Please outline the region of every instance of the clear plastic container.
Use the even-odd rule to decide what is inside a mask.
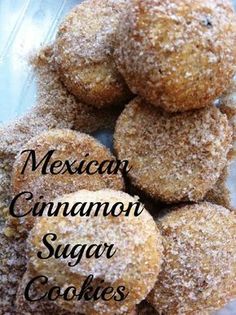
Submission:
[[[30,54],[44,44],[52,41],[56,33],[58,25],[65,14],[75,5],[82,1],[76,0],[0,0],[0,96],[0,123],[10,121],[21,115],[34,104],[35,100],[36,88],[33,74],[27,62]],[[236,208],[236,163],[233,163],[228,181],[228,187],[230,188],[233,204]],[[236,303],[232,302],[223,310],[216,313],[219,315],[236,315]],[[100,139],[107,139],[106,134],[99,134]],[[234,2],[236,8],[236,0]]]

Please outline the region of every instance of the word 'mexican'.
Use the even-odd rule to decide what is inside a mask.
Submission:
[[[41,167],[40,171],[42,175],[53,174],[51,175],[65,174],[76,175],[74,174],[80,175],[85,173],[89,175],[102,174],[109,174],[107,175],[116,174],[122,171],[125,175],[130,171],[129,162],[126,160],[104,160],[100,162],[96,160],[89,160],[89,153],[85,154],[85,159],[84,159],[80,161],[67,159],[63,161],[54,158],[53,156],[56,150],[51,150],[46,153],[38,162],[35,150],[25,150],[20,153],[22,154],[27,154],[25,162],[22,168],[21,174],[25,174],[24,173],[29,166],[31,171],[35,171]],[[86,159],[88,157],[88,162]]]

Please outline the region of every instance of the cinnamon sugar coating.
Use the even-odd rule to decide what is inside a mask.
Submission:
[[[23,174],[21,174],[28,153],[23,155],[19,154],[16,158],[13,168],[12,179],[12,185],[13,195],[15,196],[21,192],[26,191],[32,192],[36,201],[40,195],[44,196],[44,201],[50,201],[57,196],[59,196],[82,189],[98,190],[106,188],[121,190],[125,187],[120,170],[117,174],[111,174],[105,173],[101,175],[97,173],[91,176],[85,173],[72,175],[68,172],[55,175],[49,173],[42,176],[40,167],[32,173],[32,162],[29,163]],[[35,150],[37,163],[51,150],[56,150],[53,154],[50,160],[50,165],[57,160],[65,161],[66,160],[72,161],[77,160],[76,165],[79,165],[79,161],[85,160],[87,164],[95,159],[99,164],[105,160],[116,161],[115,157],[111,154],[109,150],[92,137],[75,131],[63,129],[53,129],[43,133],[38,136],[31,139],[22,149]],[[23,227],[30,230],[35,220],[32,216],[28,216],[23,219]],[[21,209],[25,207],[29,208],[30,202],[22,198]],[[94,171],[97,167],[93,166],[90,171]]]
[[[26,269],[26,260],[22,253],[24,252],[25,244],[22,240],[14,237],[14,232],[10,233],[10,230],[6,228],[1,215],[0,222],[0,292],[1,296],[0,303],[0,314],[5,315],[23,315],[16,312],[16,307],[15,303],[17,288]]]
[[[79,132],[91,133],[103,128],[113,129],[117,118],[121,111],[120,107],[109,109],[97,109],[91,106],[83,104],[72,95],[67,90],[60,80],[55,68],[55,64],[53,52],[53,46],[47,46],[42,49],[32,58],[31,62],[33,65],[37,83],[37,93],[36,104],[25,114],[14,121],[0,126],[0,156],[7,159],[10,155],[13,158],[32,137],[36,136],[45,131],[56,128],[60,129],[65,128],[78,130]]]
[[[204,109],[172,114],[161,111],[143,103],[143,101],[138,98],[128,104],[117,121],[114,137],[114,146],[117,154],[120,159],[126,158],[129,162],[132,168],[128,175],[132,184],[153,198],[169,203],[173,203],[183,201],[195,201],[202,200],[207,192],[214,186],[227,162],[227,155],[231,147],[232,137],[232,130],[228,122],[226,115],[222,114],[217,108],[212,106]]]
[[[125,82],[117,70],[112,55],[117,26],[121,15],[126,6],[127,0],[86,0],[77,6],[69,13],[60,26],[57,36],[55,46],[55,58],[60,77],[70,92],[80,99],[84,103],[100,108],[124,103],[130,99],[131,94]]]
[[[66,217],[61,216],[48,218],[44,217],[39,218],[31,232],[28,241],[29,268],[39,275],[44,274],[50,279],[52,284],[62,286],[65,284],[72,285],[79,289],[88,275],[93,274],[95,287],[100,284],[100,280],[104,280],[102,287],[112,286],[114,288],[125,285],[125,292],[130,292],[125,299],[118,302],[113,300],[105,301],[101,299],[94,301],[76,300],[66,301],[62,299],[58,299],[55,303],[63,309],[67,309],[71,311],[78,310],[83,313],[92,315],[101,314],[123,314],[133,310],[134,306],[142,300],[143,300],[153,287],[160,269],[162,253],[162,247],[160,235],[155,223],[150,214],[144,209],[140,216],[135,216],[132,208],[128,217],[123,213],[117,217],[109,215],[105,217],[100,211],[96,217],[93,213],[88,217],[84,216]],[[44,246],[41,241],[43,236],[48,232],[57,234],[58,239],[54,242],[54,246],[61,243],[62,238],[64,244],[83,244],[102,243],[113,244],[117,249],[117,253],[107,260],[107,256],[102,256],[98,259],[93,258],[87,259],[83,257],[78,265],[68,267],[69,258],[48,259],[46,264],[34,254],[36,252],[41,251],[46,254]],[[94,192],[83,190],[60,198],[59,201],[68,202],[72,205],[77,202],[109,202],[109,210],[116,203],[121,201],[126,209],[129,203],[137,202],[138,200],[123,192],[108,190],[103,190]]]
[[[236,157],[236,79],[234,79],[231,84],[228,90],[221,96],[220,101],[220,110],[227,115],[228,118],[233,128],[233,137],[234,143],[233,148],[231,153],[231,157],[232,159]]]
[[[162,266],[162,270],[158,277],[155,287],[148,297],[149,302],[161,313],[168,315],[176,314],[189,315],[209,314],[219,309],[236,297],[236,218],[235,213],[231,212],[225,208],[209,203],[205,202],[198,204],[185,206],[176,209],[165,216],[157,222],[159,228],[163,237],[164,253],[164,260]]]
[[[173,112],[183,111],[208,106],[226,90],[235,72],[236,54],[236,19],[232,4],[227,0],[131,0],[125,14],[123,14],[119,25],[118,38],[115,53],[115,59],[119,70],[134,94],[137,94],[153,105],[163,107],[166,111]]]
[[[223,169],[223,170],[218,180],[214,186],[210,191],[208,191],[204,199],[205,200],[212,203],[223,206],[224,207],[228,209],[234,210],[234,207],[233,207],[229,189],[228,190],[227,184],[227,180],[229,176],[229,168],[228,166]]]

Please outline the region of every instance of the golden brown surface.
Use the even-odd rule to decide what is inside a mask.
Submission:
[[[232,299],[236,298],[236,217],[234,213],[220,206],[205,202],[176,209],[165,216],[157,222],[159,228],[163,237],[164,253],[164,260],[162,265],[162,269],[154,289],[148,297],[149,302],[159,311],[167,315],[179,314],[184,315],[191,315],[208,314],[221,308]]]
[[[71,311],[78,310],[83,313],[92,315],[99,314],[122,314],[132,310],[136,304],[145,298],[148,293],[153,287],[156,278],[160,270],[162,251],[161,239],[155,223],[149,213],[145,209],[140,216],[135,217],[133,209],[128,217],[123,214],[115,218],[110,215],[105,218],[100,211],[98,216],[83,217],[79,216],[73,217],[64,217],[60,216],[51,218],[43,217],[38,220],[31,232],[28,240],[29,260],[30,268],[38,274],[48,275],[54,284],[61,286],[67,283],[79,288],[86,277],[90,274],[95,275],[95,285],[100,283],[103,278],[105,286],[109,285],[116,287],[123,284],[129,292],[128,298],[118,303],[113,300],[105,302],[101,300],[90,302],[84,300],[67,302],[61,299],[56,302],[60,306]],[[54,243],[58,245],[63,238],[63,244],[87,244],[105,242],[108,244],[114,244],[118,251],[112,258],[108,259],[104,256],[97,259],[92,258],[88,259],[82,258],[79,264],[73,267],[68,267],[68,260],[58,259],[48,259],[46,265],[41,259],[37,258],[36,252],[41,251],[45,254],[45,248],[41,241],[42,237],[49,231],[58,235],[58,239]],[[62,197],[58,200],[72,204],[78,201],[83,202],[109,202],[109,209],[117,202],[122,202],[126,208],[129,202],[136,202],[137,200],[125,193],[109,190],[105,190],[93,192],[84,190]]]
[[[109,188],[121,191],[124,187],[123,179],[121,173],[115,174],[99,174],[89,175],[85,173],[80,175],[76,174],[72,175],[68,173],[53,175],[49,172],[46,176],[41,174],[41,167],[32,173],[30,162],[23,175],[21,172],[26,160],[27,155],[19,155],[16,158],[13,168],[12,179],[12,188],[14,197],[22,191],[28,191],[33,193],[36,202],[38,196],[43,195],[45,201],[51,201],[54,197],[82,189],[98,190],[105,188]],[[72,161],[77,160],[74,166],[79,165],[80,160],[86,160],[86,164],[94,159],[100,163],[105,160],[115,160],[115,157],[111,154],[109,150],[92,137],[75,131],[63,129],[55,129],[43,133],[36,137],[31,139],[22,149],[36,150],[36,157],[37,161],[41,160],[49,150],[56,150],[50,160],[50,164],[57,160],[65,161],[66,160]],[[25,223],[30,230],[34,221],[31,215],[25,218]],[[93,166],[90,170],[95,171],[97,167]],[[30,203],[26,201],[27,210]],[[90,156],[85,157],[86,153]]]
[[[30,278],[44,271],[55,277],[54,284],[65,285],[65,278],[79,286],[91,268],[100,274],[96,284],[103,276],[107,284],[113,275],[118,283],[123,283],[123,278],[133,291],[125,307],[116,311],[117,303],[103,304],[101,312],[96,309],[97,305],[82,302],[81,310],[87,314],[158,315],[152,306],[144,302],[133,310],[134,305],[144,298],[152,286],[160,268],[161,252],[160,236],[147,213],[136,223],[133,217],[105,223],[108,218],[92,218],[92,222],[79,218],[41,218],[31,234],[30,245],[31,264],[21,280],[26,267],[25,242],[12,227],[3,223],[9,215],[8,207],[11,185],[11,173],[16,154],[20,152],[29,140],[31,144],[47,130],[58,128],[56,142],[52,131],[50,141],[41,140],[37,145],[41,155],[48,145],[63,148],[59,158],[70,158],[75,153],[74,146],[82,141],[87,153],[87,144],[95,158],[114,158],[109,151],[88,136],[79,134],[78,138],[68,137],[69,142],[63,145],[65,128],[91,133],[102,128],[113,129],[121,109],[118,105],[122,104],[132,96],[129,89],[117,70],[112,56],[118,20],[121,20],[120,36],[121,44],[116,52],[117,63],[134,93],[138,92],[156,106],[160,106],[170,112],[183,111],[208,105],[226,89],[232,75],[235,62],[235,23],[228,1],[218,0],[200,1],[183,0],[177,1],[131,0],[132,7],[123,23],[121,10],[129,2],[125,0],[89,0],[72,10],[61,26],[56,47],[45,47],[32,59],[38,86],[36,104],[28,113],[0,129],[0,260],[0,315],[61,315],[78,314],[77,304],[72,307],[64,302],[56,304],[46,301],[34,304],[24,301],[23,291]],[[168,202],[202,199],[207,189],[212,188],[204,198],[230,208],[230,202],[226,184],[226,168],[221,171],[226,162],[230,139],[230,131],[226,118],[213,108],[206,109],[202,115],[183,114],[183,120],[159,111],[156,117],[156,110],[145,104],[137,104],[130,109],[125,110],[119,132],[124,141],[117,141],[120,152],[127,151],[134,163],[134,172],[130,177],[132,183],[143,192],[146,208],[157,215],[159,204],[154,202],[152,197]],[[187,206],[168,215],[159,222],[165,241],[165,253],[164,268],[150,300],[159,311],[164,311],[165,315],[203,315],[221,307],[232,298],[236,298],[236,260],[235,217],[226,210],[207,203],[196,206]],[[53,229],[66,240],[75,242],[90,241],[94,232],[94,240],[114,237],[122,248],[121,258],[110,261],[84,260],[77,270],[78,278],[63,261],[53,260],[48,268],[35,258],[35,251],[41,247],[40,236]],[[41,177],[38,172],[17,178],[17,190],[31,190],[35,195],[46,194],[48,201],[59,195],[79,189],[97,190],[105,188],[122,189],[124,184],[121,175],[113,179],[99,176],[79,177],[80,181],[69,175]],[[235,80],[221,98],[221,111],[225,114],[236,132]],[[124,198],[125,194],[116,192],[117,202]],[[33,220],[25,222],[30,229],[33,225]],[[156,165],[156,151],[159,155],[160,163]],[[19,224],[17,228],[20,233],[25,228]],[[135,19],[137,15],[141,16],[137,24]],[[43,289],[39,285],[34,293]],[[135,25],[134,37],[131,29]],[[236,150],[230,150],[232,157]],[[191,115],[191,123],[186,123]],[[136,166],[141,167],[136,174]],[[191,215],[194,207],[196,214]],[[100,198],[107,198],[107,193]],[[19,282],[17,301],[16,293]]]
[[[232,204],[231,199],[230,192],[227,186],[227,179],[229,175],[228,167],[226,167],[222,172],[218,180],[214,186],[210,191],[208,191],[204,199],[207,201],[211,202],[233,210],[232,208]]]
[[[122,15],[118,35],[117,46],[115,50],[115,59],[119,70],[124,77],[132,92],[139,95],[152,104],[171,112],[181,111],[208,106],[226,90],[235,72],[236,54],[236,19],[231,2],[226,0],[131,0],[125,14]]]
[[[124,103],[130,99],[131,94],[123,79],[116,69],[112,54],[116,31],[120,16],[126,5],[126,0],[87,0],[76,6],[68,15],[62,23],[59,29],[55,45],[55,58],[60,76],[65,85],[67,86],[68,90],[85,103],[100,108]]]
[[[184,201],[195,201],[203,199],[206,193],[214,186],[227,162],[227,154],[231,147],[232,135],[232,131],[226,116],[213,106],[203,109],[181,113],[169,114],[156,109],[149,105],[145,104],[138,98],[128,104],[122,113],[117,122],[114,138],[114,143],[115,149],[120,159],[128,159],[132,168],[128,175],[133,185],[137,187],[153,198],[169,203]]]
[[[51,45],[43,48],[32,58],[31,62],[33,65],[37,83],[37,87],[36,104],[23,116],[8,124],[1,126],[0,131],[0,207],[6,207],[11,196],[10,191],[10,178],[15,157],[22,148],[31,138],[36,136],[47,130],[58,128],[71,128],[81,132],[92,133],[98,130],[108,129],[113,131],[116,120],[120,113],[122,108],[95,109],[94,107],[86,105],[76,100],[74,96],[67,91],[65,87],[61,82],[55,70],[54,64],[53,49]]]
[[[222,97],[221,96],[220,103],[220,110],[227,115],[228,118],[233,128],[234,134],[234,146],[231,152],[231,157],[233,160],[236,156],[236,80],[234,79],[231,84],[230,87]]]
[[[113,108],[97,109],[92,106],[84,104],[72,95],[68,91],[61,81],[56,70],[54,54],[54,45],[52,45],[41,49],[35,57],[31,60],[34,67],[38,83],[37,101],[38,105],[36,105],[37,119],[42,123],[41,117],[55,117],[57,123],[52,128],[70,128],[87,133],[91,133],[97,130],[106,128],[113,129],[117,118],[121,110],[120,107]],[[64,123],[69,119],[70,123],[69,127],[65,127]],[[25,123],[29,123],[27,119]],[[64,110],[68,111],[65,114]]]
[[[53,52],[52,46],[48,46],[39,51],[31,61],[34,67],[37,83],[37,95],[36,104],[27,113],[8,124],[1,126],[0,131],[0,157],[6,159],[14,157],[31,138],[47,130],[55,128],[68,128],[77,130],[82,132],[91,133],[103,128],[113,129],[117,118],[121,111],[120,107],[109,109],[111,108],[98,110],[91,106],[86,105],[75,99],[73,95],[69,93],[65,87],[61,82],[55,70]]]

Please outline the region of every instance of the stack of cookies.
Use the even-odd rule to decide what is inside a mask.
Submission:
[[[235,132],[233,123],[236,113],[234,101],[230,96],[235,90],[234,78],[236,59],[236,17],[231,3],[227,0],[86,0],[74,8],[60,25],[55,41],[50,49],[50,69],[58,79],[63,89],[65,98],[70,99],[72,123],[70,130],[63,125],[63,118],[56,107],[53,120],[60,122],[40,128],[32,135],[32,129],[28,135],[29,141],[25,144],[25,137],[18,138],[17,144],[8,142],[5,149],[7,153],[13,145],[15,150],[11,154],[11,191],[10,214],[6,223],[6,230],[16,231],[21,258],[24,264],[14,285],[17,292],[14,296],[15,302],[3,307],[3,314],[31,314],[46,315],[50,314],[121,315],[141,314],[190,315],[209,314],[221,308],[236,297],[236,216],[233,210],[209,201],[225,171],[232,156]],[[94,115],[102,115],[104,122],[108,113],[112,116],[114,135],[114,154],[74,123],[83,117],[81,111],[89,111]],[[118,251],[109,256],[82,258],[79,263],[73,265],[69,259],[77,253],[70,248],[79,244],[96,244],[108,244],[115,244]],[[71,216],[58,213],[62,206],[76,208],[80,204],[90,203],[107,205],[108,212],[121,203],[119,216],[103,215],[98,210],[89,215]],[[120,167],[117,172],[97,172],[97,167],[105,162],[127,162],[128,168]],[[92,296],[81,298],[77,290],[91,276],[96,289]],[[91,173],[73,174],[73,167],[81,160],[94,167]],[[31,289],[30,294],[34,301],[27,299],[26,289],[31,279],[44,276]],[[28,161],[37,165],[36,161],[49,161],[43,172],[38,168],[29,167]],[[56,256],[44,235],[50,236],[50,242],[59,249]],[[131,208],[130,204],[143,207],[139,214],[136,207]],[[66,160],[67,168],[63,168],[60,162]],[[220,98],[225,101],[220,107]]]

